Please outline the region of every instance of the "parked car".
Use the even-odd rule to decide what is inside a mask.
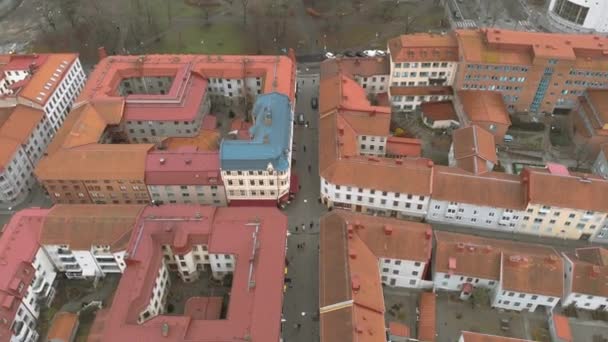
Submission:
[[[300,113],[299,115],[298,113],[298,124],[300,124],[301,125],[305,123],[305,121],[304,114]]]
[[[354,57],[356,56],[355,53],[351,52],[353,51],[348,51],[348,50],[344,52],[344,55],[347,57]]]
[[[314,96],[311,100],[311,105],[312,109],[315,109],[315,111],[318,107],[318,99],[315,97]]]
[[[358,57],[365,57],[366,55],[362,52],[359,51],[354,54]]]
[[[333,59],[337,57],[333,54],[334,53],[329,52],[328,51],[325,55],[326,58],[329,59]]]
[[[374,50],[367,50],[363,51],[363,54],[368,57],[374,57],[376,55],[376,51]]]
[[[386,54],[386,52],[382,50],[375,50],[375,54],[378,56],[385,56]]]

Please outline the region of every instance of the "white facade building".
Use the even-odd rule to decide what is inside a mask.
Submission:
[[[148,305],[139,315],[138,323],[141,324],[150,319],[161,314],[165,313],[166,303],[167,296],[171,285],[171,281],[165,260],[161,260],[161,265],[159,268],[154,284]]]
[[[403,218],[411,217],[420,218],[425,216],[427,212],[430,200],[430,196],[395,192],[383,191],[346,185],[334,185],[321,178],[321,196],[328,201],[327,205],[342,208],[348,208],[356,212],[360,212],[375,215]]]
[[[562,32],[584,33],[593,32],[608,32],[608,17],[605,16],[608,11],[608,0],[596,0],[592,1],[586,0],[551,0],[548,9],[548,17],[550,25],[554,30]]]
[[[438,200],[431,198],[428,212],[425,218],[430,222],[437,222],[467,226],[472,226],[479,228],[507,231],[513,231],[516,229],[518,222],[523,215],[522,211],[510,209],[464,203],[460,203],[451,201]]]
[[[388,74],[378,74],[380,75],[364,76],[358,75],[354,75],[354,80],[365,90],[366,94],[375,94],[384,93],[388,91],[389,78],[390,78]]]
[[[526,310],[533,313],[539,305],[547,308],[549,312],[556,306],[560,299],[560,297],[537,294],[503,290],[500,283],[499,283],[494,293],[492,300],[492,306],[495,308],[517,311]]]
[[[359,149],[359,155],[373,155],[384,156],[386,153],[386,146],[387,138],[384,136],[376,136],[358,135],[357,138]]]
[[[478,287],[485,288],[491,290],[495,289],[499,280],[489,279],[473,276],[454,273],[450,274],[445,272],[435,272],[433,276],[434,288],[439,290],[450,291],[459,291],[463,290],[463,286],[468,283],[473,285],[474,287]]]
[[[608,311],[608,285],[604,282],[608,273],[608,265],[605,265],[603,259],[608,253],[607,249],[596,247],[589,247],[587,248],[579,248],[570,253],[563,253],[564,261],[564,291],[562,303],[562,307],[572,305],[579,309]]]
[[[59,272],[64,272],[67,278],[74,279],[78,279],[98,277],[102,277],[110,273],[122,273],[126,266],[124,260],[124,251],[111,252],[109,246],[91,246],[91,248],[86,250],[72,250],[69,245],[43,245],[44,249],[51,259],[53,264]]]
[[[425,262],[416,261],[385,258],[379,257],[379,266],[382,283],[389,286],[413,288],[419,288],[421,283],[426,264]]]
[[[400,62],[394,63],[391,57],[390,79],[389,81],[391,86],[406,86],[410,87],[433,86],[437,85],[444,86],[448,86],[453,84],[458,63],[456,62],[435,61],[421,62]]]
[[[417,95],[401,95],[393,93],[390,98],[391,105],[393,109],[399,111],[408,112],[413,111],[420,108],[420,105],[424,102],[434,102],[447,100],[451,100],[453,97],[452,95],[443,93],[437,94],[424,94],[428,91],[420,89]],[[412,89],[410,92],[417,93],[416,89]]]

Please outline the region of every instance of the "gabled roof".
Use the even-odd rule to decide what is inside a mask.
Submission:
[[[437,61],[449,61],[454,62],[458,61],[458,42],[452,31],[446,34],[419,33],[403,35],[389,40],[388,45],[389,51],[392,58],[393,62],[416,61],[426,61],[430,60]]]
[[[418,340],[425,342],[434,342],[436,339],[436,298],[435,293],[431,292],[423,292],[420,296],[420,303],[419,307],[420,313],[420,317],[418,323]]]
[[[27,84],[21,90],[18,95],[40,105],[45,105],[68,72],[70,68],[77,59],[79,55],[72,53],[67,53],[63,54],[46,54],[43,63],[36,67]]]
[[[6,167],[14,158],[15,154],[19,148],[27,143],[36,128],[41,122],[44,115],[42,110],[23,105],[17,105],[13,107],[3,108],[0,112],[0,169]]]
[[[386,218],[372,217],[339,210],[335,210],[321,218],[319,273],[319,305],[321,309],[321,342],[364,341],[385,341],[384,302],[378,264],[378,258],[386,258],[424,262],[429,262],[432,244],[432,234],[429,225]]]
[[[218,152],[202,152],[195,149],[186,147],[175,151],[153,151],[148,154],[146,159],[145,182],[148,185],[222,185],[222,180],[220,174],[220,161]]]
[[[501,336],[483,334],[481,333],[477,333],[466,331],[462,331],[461,337],[463,342],[531,342],[528,340],[526,340]]]
[[[68,205],[55,205],[45,218],[39,239],[41,245],[68,245],[71,250],[90,250],[92,246],[101,245],[108,245],[112,252],[124,251],[128,244],[138,216],[146,206],[140,205],[85,205],[72,204]]]
[[[383,56],[379,56],[377,57],[345,58],[328,59],[320,63],[321,74],[328,76],[335,75],[342,73],[352,76],[370,77],[375,76],[387,76],[390,72],[389,57]]]
[[[473,125],[455,130],[452,137],[453,141],[454,157],[456,160],[456,165],[460,168],[476,174],[492,171],[488,169],[487,162],[494,164],[498,161],[495,144],[495,142],[493,134],[476,125]]]
[[[511,124],[510,116],[506,109],[506,105],[501,92],[473,90],[461,90],[456,93],[462,105],[465,114],[471,122],[484,122],[502,124],[507,125]]]
[[[523,255],[516,250],[503,251],[502,256],[502,273],[501,277],[503,290],[557,297],[563,297],[564,275],[563,259],[556,251],[552,249],[545,254],[537,253]]]
[[[608,298],[608,250],[601,247],[589,247],[587,248],[578,248],[573,252],[565,253],[565,255],[572,263],[572,282],[570,292],[603,297]]]

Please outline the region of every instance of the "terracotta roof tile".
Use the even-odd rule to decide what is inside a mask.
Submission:
[[[353,298],[350,287],[348,261],[347,232],[345,228],[345,223],[339,215],[332,214],[321,217],[319,268],[319,304],[320,308],[330,305],[351,300]]]
[[[426,61],[430,60],[439,61],[458,61],[458,42],[452,32],[439,35],[437,34],[421,33],[402,35],[388,41],[388,46],[393,62],[414,61]]]
[[[41,110],[23,105],[18,105],[14,107],[5,108],[0,111],[0,169],[6,166],[12,161],[15,154],[20,147],[27,143],[33,132],[41,122],[44,115]]]
[[[415,96],[426,95],[449,96],[453,95],[453,88],[450,86],[390,86],[390,92],[391,96],[398,95],[404,95],[402,96],[411,95],[417,95]]]
[[[417,158],[422,156],[422,142],[420,139],[412,138],[407,138],[391,136],[387,138],[386,149],[387,155],[395,156],[408,157],[413,157]]]
[[[320,64],[320,69],[321,77],[328,77],[342,73],[353,76],[369,77],[379,75],[388,75],[390,71],[389,57],[365,57],[361,58],[345,58],[327,59]]]
[[[347,306],[342,308],[320,313],[320,342],[356,342],[354,331],[354,306]]]
[[[436,298],[434,293],[430,292],[423,292],[420,296],[420,303],[419,307],[420,313],[420,318],[418,322],[418,340],[425,342],[434,342],[436,339]]]
[[[435,121],[439,121],[448,120],[458,121],[458,117],[456,113],[451,100],[446,101],[430,102],[424,102],[420,105],[420,109],[423,115]]]
[[[465,331],[462,331],[462,342],[529,342],[529,340],[525,340],[501,336],[490,335]]]
[[[561,298],[563,294],[563,260],[559,254],[553,250],[549,251],[545,254],[538,253],[523,255],[517,251],[510,250],[502,252],[502,290],[547,295]]]
[[[509,125],[511,124],[509,113],[507,112],[505,103],[501,92],[484,91],[463,90],[456,92],[465,113],[471,122],[490,122]]]
[[[436,246],[435,250],[434,267],[435,272],[455,274],[492,280],[499,280],[500,276],[501,258],[502,253],[505,252],[522,256],[539,256],[544,257],[557,254],[553,248],[546,247],[539,245],[521,243],[504,240],[491,239],[468,235],[445,232],[435,231]],[[456,267],[450,268],[450,259],[452,260]]]
[[[567,208],[592,211],[608,212],[608,181],[591,175],[571,174],[567,176],[550,174],[544,170],[526,168],[523,173],[524,181],[527,182],[527,195],[530,203]],[[568,197],[563,195],[568,193]]]
[[[492,171],[492,167],[497,161],[497,156],[494,137],[492,133],[475,125],[466,127],[455,130],[452,137],[453,143],[454,158],[458,167],[476,174]],[[492,164],[488,166],[488,161]]]
[[[141,205],[55,205],[46,217],[40,235],[40,244],[47,245],[66,244],[73,250],[88,250],[95,245],[109,245],[112,252],[125,250],[138,217],[145,206]]]
[[[568,317],[560,314],[554,313],[552,318],[556,337],[562,342],[573,342],[573,339],[570,324]]]
[[[608,297],[608,250],[600,247],[590,247],[586,248],[579,248],[570,253],[565,253],[565,256],[573,263],[572,272],[572,277],[571,292],[591,295],[595,296]]]
[[[522,210],[526,208],[527,204],[525,194],[525,187],[519,176],[496,172],[490,172],[478,175],[475,175],[459,169],[442,166],[435,166],[433,176],[433,199],[484,206],[487,206],[517,210]]]
[[[53,321],[46,338],[46,341],[59,342],[67,342],[71,341],[73,335],[78,326],[78,315],[74,313],[64,312],[66,311],[55,314]]]
[[[19,96],[26,98],[40,105],[44,105],[59,85],[61,81],[78,57],[78,54],[48,54],[45,61],[36,69],[26,86],[20,91]],[[58,73],[58,77],[54,75]],[[52,81],[54,77],[56,80]]]

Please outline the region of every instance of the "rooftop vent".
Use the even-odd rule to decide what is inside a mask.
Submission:
[[[464,251],[465,247],[465,244],[461,242],[458,242],[456,246],[457,250],[462,251]]]
[[[425,231],[425,238],[426,240],[430,240],[432,236],[432,229],[428,228]]]
[[[186,165],[191,165],[192,164],[192,160],[190,159],[186,159],[185,162]]]
[[[385,235],[389,235],[390,236],[392,234],[393,230],[392,226],[388,225],[384,225],[384,231]]]
[[[169,333],[169,324],[165,322],[165,323],[162,324],[161,328],[161,332],[163,337],[168,337]]]
[[[160,158],[159,161],[160,164],[163,165],[165,164],[166,160],[165,158]]]

